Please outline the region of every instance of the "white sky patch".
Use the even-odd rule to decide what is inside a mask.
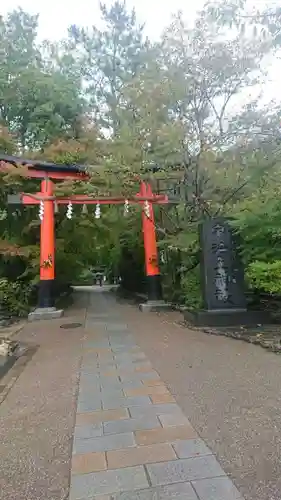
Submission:
[[[81,0],[77,1],[57,0],[1,0],[0,13],[5,16],[9,11],[19,7],[31,13],[35,14],[39,13],[39,27],[38,36],[39,40],[47,39],[58,40],[66,35],[68,26],[75,24],[84,26],[99,25],[100,23],[99,0]],[[191,24],[196,15],[196,11],[200,10],[204,4],[204,0],[198,0],[195,2],[192,0],[127,0],[127,4],[129,8],[135,7],[138,19],[140,23],[145,23],[146,27],[146,33],[150,39],[155,40],[159,38],[163,30],[169,23],[173,14],[180,10],[182,11],[185,18]],[[274,99],[281,101],[280,93],[281,83],[281,58],[276,58],[269,64],[267,81],[264,87],[265,94],[262,101],[266,102]],[[249,0],[247,4],[252,5],[261,10],[267,5],[280,5],[280,0]],[[105,0],[105,3],[110,4],[113,0]],[[258,96],[259,89],[253,90]],[[246,93],[244,99],[247,100]]]

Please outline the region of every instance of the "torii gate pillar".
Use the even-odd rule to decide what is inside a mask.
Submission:
[[[161,277],[158,260],[158,254],[154,216],[153,205],[151,202],[147,202],[147,212],[144,207],[142,213],[142,225],[144,242],[145,264],[147,295],[147,302],[140,304],[140,310],[144,312],[157,311],[169,308],[169,304],[163,301]],[[144,198],[147,197],[152,198],[153,193],[150,184],[141,181],[140,192],[140,196]]]
[[[53,293],[55,276],[55,231],[54,208],[54,202],[46,200],[44,203],[44,214],[41,222],[40,235],[40,276],[38,300],[38,308],[49,308],[54,307],[54,297]],[[53,196],[54,192],[52,179],[47,179],[41,181],[41,193],[46,196]]]
[[[60,318],[63,314],[64,310],[55,308],[54,297],[55,271],[55,226],[54,205],[54,201],[46,199],[43,203],[43,214],[40,229],[40,276],[38,296],[38,304],[36,309],[29,314],[28,319],[29,321]],[[48,177],[41,181],[41,194],[45,197],[52,197],[54,194],[54,182]]]

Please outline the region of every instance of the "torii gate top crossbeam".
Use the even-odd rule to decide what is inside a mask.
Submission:
[[[72,165],[58,164],[47,162],[43,162],[39,160],[31,160],[20,157],[0,154],[0,171],[5,172],[7,169],[9,164],[18,167],[24,167],[27,169],[26,176],[32,178],[43,179],[47,177],[58,180],[70,179],[71,180],[85,180],[89,178],[89,174],[88,174],[85,166],[79,165]]]

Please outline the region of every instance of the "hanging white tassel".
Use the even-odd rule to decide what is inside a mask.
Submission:
[[[84,214],[84,215],[88,214],[88,209],[86,204],[83,204],[82,209],[82,214]]]
[[[39,218],[42,222],[43,221],[44,215],[44,203],[41,199],[39,207]]]
[[[144,206],[144,212],[147,218],[151,217],[150,216],[150,209],[149,202],[147,201],[145,201]]]
[[[101,215],[101,210],[100,205],[101,204],[97,203],[95,211],[95,217],[96,219],[100,219]]]
[[[71,202],[69,202],[67,208],[66,216],[68,219],[72,219],[73,211],[73,206]]]
[[[6,209],[5,209],[1,212],[0,210],[0,220],[4,220],[7,219],[8,215],[8,213]]]
[[[54,201],[54,213],[57,214],[59,213],[59,210],[57,201]]]
[[[129,213],[129,201],[127,200],[125,200],[124,205],[124,216],[127,216]]]

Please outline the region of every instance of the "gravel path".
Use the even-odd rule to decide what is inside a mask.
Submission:
[[[82,329],[70,330],[63,330],[58,327],[64,322],[84,321],[85,313],[85,297],[81,296],[79,302],[68,312],[67,316],[59,320],[46,321],[27,324],[23,331],[19,333],[18,339],[33,345],[39,345],[38,350],[23,371],[0,407],[0,500],[65,500],[68,496],[70,460],[76,404],[76,396],[81,350]]]
[[[246,500],[281,500],[281,462],[280,458],[281,442],[281,357],[256,346],[222,337],[211,336],[197,331],[192,331],[176,324],[181,318],[180,314],[171,312],[160,316],[153,314],[142,314],[134,307],[127,305],[120,305],[121,309],[138,342],[172,393],[199,434],[217,456],[222,466],[230,475]]]

